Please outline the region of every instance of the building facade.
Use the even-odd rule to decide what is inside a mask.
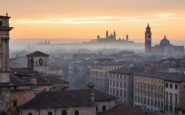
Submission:
[[[92,87],[88,89],[73,90],[63,91],[47,92],[43,92],[38,95],[20,108],[20,112],[19,115],[96,115],[98,111],[99,112],[103,112],[107,111],[116,106],[117,98],[108,94],[93,89],[95,88]]]
[[[91,64],[90,71],[90,80],[95,84],[96,88],[100,90],[108,93],[109,79],[108,75],[109,71],[115,70],[122,67],[123,65],[118,63],[112,62],[114,63],[110,62],[103,63],[105,62],[101,63],[99,63],[92,65]]]
[[[138,72],[142,72],[143,70],[143,68],[139,67],[132,67],[126,66],[128,67],[123,67],[116,70],[110,71],[108,75],[109,77],[109,94],[113,95],[117,97],[119,97],[120,101],[121,102],[125,104],[132,105],[133,105],[133,101],[134,81],[134,75],[138,73]]]
[[[140,108],[147,109],[153,111],[161,112],[170,115],[174,115],[178,113],[178,108],[184,106],[184,92],[185,90],[184,85],[185,79],[184,74],[175,73],[148,72],[144,72],[139,74],[134,77],[134,105],[137,106],[142,107]]]
[[[154,78],[143,76],[135,76],[134,79],[134,105],[137,106],[138,106],[144,109],[148,109],[154,111],[164,111],[164,96],[165,98],[164,91],[164,81],[160,79]]]

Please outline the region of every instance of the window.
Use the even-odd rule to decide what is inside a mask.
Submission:
[[[137,103],[137,96],[135,96],[135,100]]]
[[[17,86],[14,86],[14,89],[17,89]]]
[[[173,86],[174,85],[170,84],[170,88],[173,88]]]
[[[96,110],[98,113],[98,107],[96,105]]]
[[[52,115],[52,112],[48,112],[48,115]]]
[[[163,106],[163,102],[161,102],[161,109]]]
[[[160,108],[160,101],[158,101],[158,108]]]
[[[14,100],[13,102],[13,106],[16,107],[17,107],[17,100]]]
[[[168,83],[166,83],[166,88],[168,88]]]
[[[178,89],[178,85],[176,83],[175,88],[176,89]]]
[[[102,111],[106,111],[106,106],[103,106],[102,109]]]
[[[147,104],[149,105],[150,104],[150,100],[149,97],[147,102],[149,102]]]
[[[146,98],[144,96],[144,104],[146,104]]]
[[[157,101],[155,99],[154,104],[154,106],[157,107]]]
[[[41,65],[43,65],[43,60],[41,59],[39,59],[39,65],[43,66]]]
[[[2,26],[2,21],[0,19],[0,26]]]
[[[28,115],[32,115],[31,111],[30,113],[29,111]]]
[[[75,115],[79,115],[79,111],[77,109],[75,112]]]
[[[178,94],[175,94],[175,106],[177,106],[178,102]]]
[[[151,106],[153,106],[153,99],[151,99]]]
[[[62,110],[62,115],[67,115],[67,113],[65,109],[63,112]]]

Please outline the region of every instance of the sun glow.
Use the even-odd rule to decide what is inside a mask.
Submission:
[[[103,16],[97,17],[85,17],[69,18],[58,18],[42,19],[20,19],[13,21],[13,23],[18,24],[93,24],[106,23],[110,23],[127,22],[135,22],[133,21],[142,22],[140,21],[144,22],[146,20],[152,21],[153,20],[157,20],[159,18],[170,18],[174,17],[174,14],[169,14],[165,13],[167,14],[160,14],[148,16],[123,16],[121,17],[117,16],[119,17],[114,16],[114,17],[107,16],[101,17]]]

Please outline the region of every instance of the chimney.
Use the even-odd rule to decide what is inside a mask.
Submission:
[[[89,88],[90,94],[90,99],[93,104],[95,100],[94,87],[95,87],[93,83],[88,83],[87,87]]]

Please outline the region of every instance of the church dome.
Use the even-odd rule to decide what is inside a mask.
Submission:
[[[163,47],[170,45],[170,42],[166,37],[165,35],[164,37],[160,42],[160,46],[164,46]]]

